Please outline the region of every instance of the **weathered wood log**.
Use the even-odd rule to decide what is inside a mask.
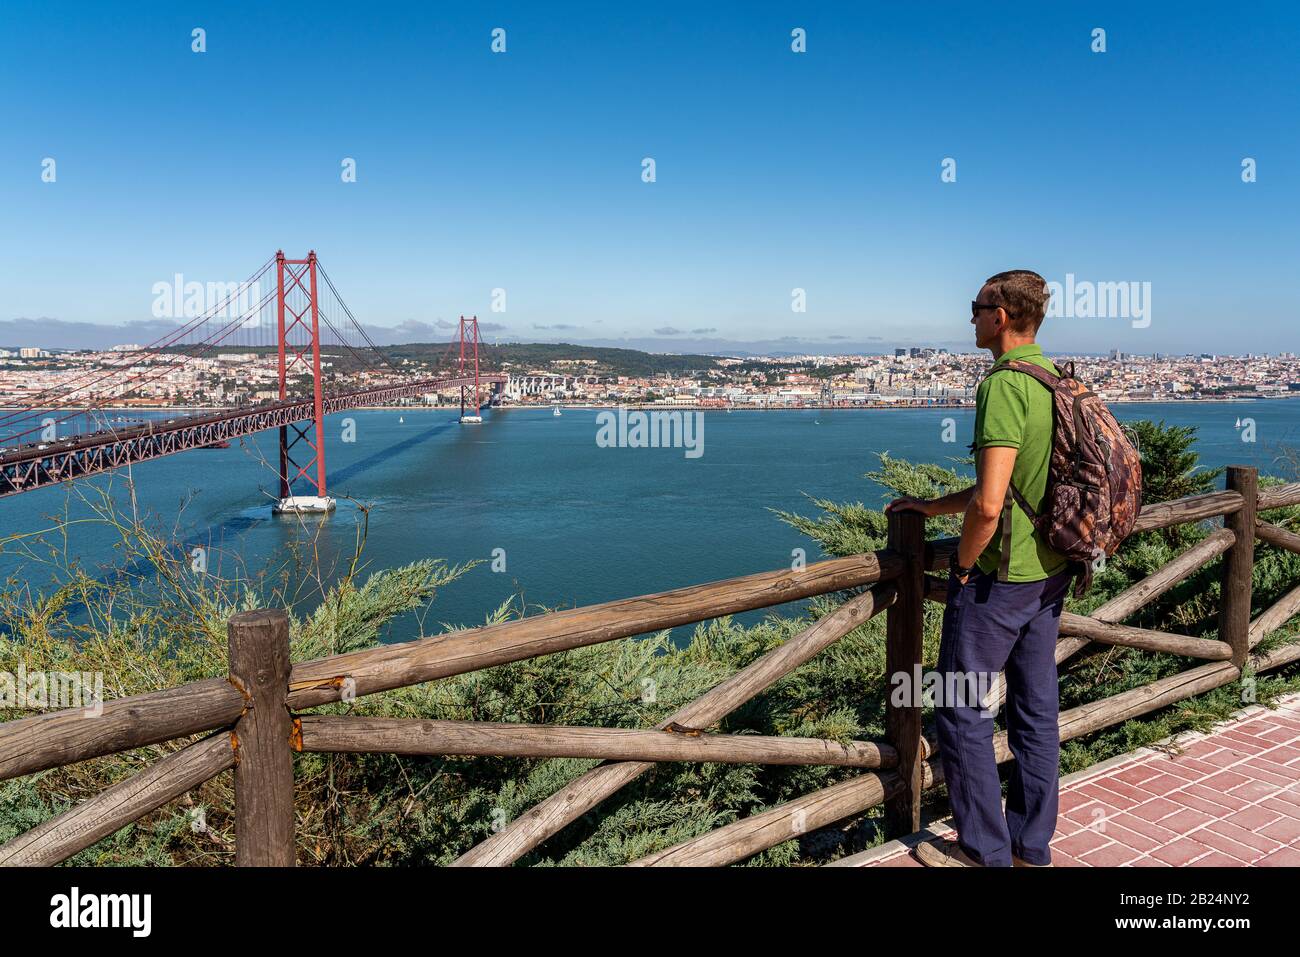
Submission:
[[[1283,596],[1270,607],[1259,615],[1249,626],[1248,635],[1249,647],[1253,648],[1269,634],[1282,626],[1290,619],[1300,613],[1300,585]]]
[[[1294,642],[1289,644],[1282,645],[1263,653],[1251,653],[1250,666],[1256,671],[1263,671],[1281,667],[1292,663],[1300,659],[1300,642]]]
[[[1091,613],[1090,617],[1106,622],[1119,623],[1233,546],[1237,535],[1232,529],[1224,528],[1213,532],[1204,539],[1146,577],[1111,599]]]
[[[890,605],[896,599],[897,587],[886,582],[848,601],[789,640],[769,652],[699,698],[677,710],[657,726],[662,729],[673,723],[704,729],[712,725]],[[453,862],[453,866],[501,866],[510,864],[631,781],[655,766],[653,762],[628,761],[601,765],[586,772]]]
[[[244,709],[244,697],[224,678],[214,678],[166,690],[109,700],[90,708],[68,709],[0,723],[0,780],[214,730],[231,725]]]
[[[947,580],[933,575],[926,575],[924,581],[925,597],[929,600],[941,604],[946,604],[948,587]]]
[[[1209,493],[1143,506],[1132,531],[1133,534],[1235,513],[1242,509],[1245,501],[1240,491],[1231,489],[1223,491]],[[1254,499],[1250,501],[1253,507]]]
[[[1239,678],[1240,670],[1229,661],[1202,665],[1117,695],[1079,706],[1062,713],[1060,719],[1063,740],[1075,738],[1150,712],[1233,682]]]
[[[872,553],[814,563],[799,571],[779,570],[487,626],[295,664],[288,698],[291,709],[300,710],[340,699],[344,687],[359,696],[570,649],[643,634],[721,616],[861,586],[895,577],[903,568],[902,558],[886,553]]]
[[[826,765],[871,768],[893,767],[897,761],[896,751],[888,744],[868,741],[839,742],[827,739],[708,733],[678,725],[654,730],[488,722],[317,715],[307,714],[297,718],[301,751],[344,753],[370,752],[409,755],[468,755],[546,758],[563,757],[656,762],[676,761],[784,765]]]
[[[1225,527],[1236,532],[1236,543],[1225,553],[1218,632],[1220,639],[1233,647],[1233,663],[1240,667],[1244,665],[1250,646],[1249,641],[1256,521],[1257,485],[1257,472],[1254,468],[1242,466],[1229,466],[1226,475],[1226,486],[1244,497],[1241,508],[1225,517]]]
[[[930,571],[943,571],[947,569],[951,560],[957,549],[959,538],[955,537],[950,537],[927,541],[925,548],[925,570]]]
[[[104,838],[234,766],[235,755],[230,732],[221,732],[168,755],[137,774],[110,787],[61,814],[18,836],[0,848],[0,866],[52,866],[62,862]]]
[[[1276,547],[1296,553],[1300,553],[1300,535],[1272,524],[1257,521],[1255,529],[1256,538]]]
[[[886,737],[898,753],[898,772],[903,788],[886,805],[887,829],[893,833],[911,833],[920,828],[921,778],[921,730],[922,710],[921,689],[914,686],[913,676],[921,662],[924,631],[925,570],[925,517],[917,511],[888,512],[888,548],[903,557],[907,564],[897,579],[898,597],[887,613],[885,680],[891,691],[886,700]],[[908,700],[900,707],[893,703],[895,690],[900,690]],[[894,687],[900,679],[905,685],[900,689]]]
[[[1258,489],[1257,498],[1257,511],[1292,506],[1300,504],[1300,482]]]
[[[292,719],[285,705],[290,669],[288,617],[282,609],[235,614],[228,623],[230,681],[247,695],[249,707],[235,725],[236,763],[234,772],[236,865],[293,867],[295,861],[293,760],[290,745]]]
[[[906,786],[896,771],[868,773],[794,799],[770,810],[758,813],[632,862],[628,866],[642,867],[721,866],[739,861],[771,847],[860,813],[897,795]],[[923,762],[920,767],[923,786],[930,787],[933,780],[932,762]]]
[[[1120,625],[1064,611],[1059,622],[1061,635],[1083,638],[1107,644],[1175,654],[1215,661],[1230,660],[1233,653],[1232,647],[1221,641]]]

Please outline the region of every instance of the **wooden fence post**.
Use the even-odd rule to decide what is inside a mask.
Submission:
[[[903,778],[904,788],[900,794],[886,803],[886,827],[891,834],[910,834],[920,829],[920,808],[923,762],[921,735],[922,707],[919,677],[923,644],[925,517],[916,511],[889,512],[887,547],[903,557],[906,569],[896,581],[898,592],[897,601],[887,610],[886,687],[886,738],[898,753],[897,773]],[[891,702],[898,688],[908,691],[906,700],[900,707]],[[901,685],[897,684],[900,673],[905,676]]]
[[[292,751],[290,747],[291,717],[286,706],[290,671],[288,615],[282,610],[262,610],[237,614],[228,621],[229,679],[246,697],[246,711],[235,724],[236,764],[234,769],[236,866],[294,866],[295,860]]]
[[[1226,473],[1226,488],[1240,493],[1245,501],[1242,508],[1225,516],[1224,525],[1236,534],[1236,541],[1225,554],[1219,622],[1219,638],[1230,645],[1233,651],[1232,663],[1239,668],[1244,667],[1248,658],[1257,501],[1257,469],[1244,466],[1228,466]]]

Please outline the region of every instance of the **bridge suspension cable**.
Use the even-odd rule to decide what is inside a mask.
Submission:
[[[507,377],[499,373],[479,373],[477,320],[461,320],[459,334],[450,341],[432,377],[417,378],[400,370],[357,318],[313,253],[296,261],[277,253],[244,282],[206,291],[213,304],[146,346],[121,351],[120,357],[75,373],[29,396],[24,407],[0,415],[0,488],[0,497],[278,427],[280,434],[280,510],[326,510],[332,502],[325,493],[323,416],[367,404],[407,400],[460,388],[463,421],[480,421],[481,385],[501,387]],[[163,420],[153,419],[59,434],[58,427],[82,416],[90,424],[93,417],[154,395],[173,403],[178,390],[153,388],[161,377],[188,375],[197,402],[204,377],[223,377],[226,353],[210,358],[216,348],[276,358],[276,391],[251,392],[265,376],[265,366],[250,366],[246,380],[253,400]],[[299,479],[312,484],[314,495],[301,496],[293,490]],[[473,387],[473,416],[466,416],[465,397]],[[174,289],[175,302],[180,305],[182,289]],[[263,283],[274,266],[273,282]],[[43,438],[23,440],[39,431]]]

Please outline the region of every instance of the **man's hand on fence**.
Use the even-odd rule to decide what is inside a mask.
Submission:
[[[910,497],[903,497],[889,502],[885,509],[886,513],[909,511],[916,511],[925,516],[934,515],[932,501]]]

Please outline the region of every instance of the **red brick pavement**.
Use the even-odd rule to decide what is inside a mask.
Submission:
[[[1058,827],[1051,847],[1055,866],[1300,866],[1300,694],[1281,700],[1277,710],[1252,707],[1206,734],[1185,734],[1164,745],[1142,749],[1062,779]],[[953,835],[947,821],[938,823],[917,835],[834,862],[834,866],[920,866],[910,851],[917,841],[938,834]]]

